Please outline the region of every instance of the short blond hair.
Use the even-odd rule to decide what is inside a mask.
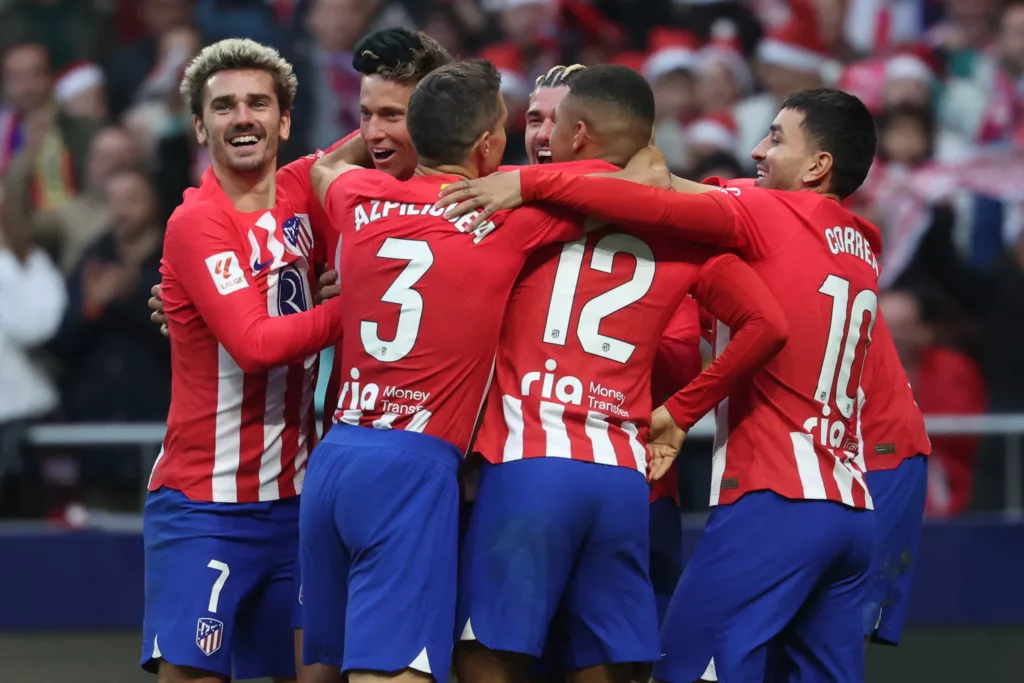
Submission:
[[[245,70],[264,71],[272,76],[280,110],[284,112],[291,110],[298,84],[292,65],[274,49],[251,40],[231,38],[219,41],[205,47],[188,65],[181,80],[179,91],[191,113],[198,118],[202,118],[203,94],[207,81],[218,72],[233,70]]]

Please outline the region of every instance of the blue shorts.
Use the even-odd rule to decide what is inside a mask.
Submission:
[[[667,608],[683,571],[682,521],[679,509],[671,498],[661,498],[650,505],[650,575],[657,602],[659,625],[663,622]]]
[[[896,469],[866,472],[866,479],[876,510],[876,538],[873,561],[867,584],[866,599],[863,616],[864,632],[874,642],[892,645],[898,645],[907,613],[915,559],[921,533],[927,489],[927,458],[922,454],[904,460]]]
[[[303,663],[319,663],[351,670],[395,672],[411,668],[447,682],[454,640],[458,559],[459,467],[461,456],[453,445],[431,436],[413,432],[335,425],[311,455],[304,487],[300,519],[302,586]]]
[[[864,644],[861,621],[865,585],[873,548],[874,514],[826,501],[790,501],[766,490],[747,494],[734,503],[713,508],[703,534],[673,596],[662,628],[662,660],[655,666],[654,679],[668,683],[688,683],[699,680],[713,657],[721,681],[762,681],[767,672],[766,656],[771,645],[777,645],[799,680],[811,683],[863,682]]]
[[[299,498],[257,503],[216,503],[191,500],[178,491],[164,487],[148,494],[144,512],[145,604],[141,666],[154,673],[161,658],[177,666],[187,666],[239,679],[295,676],[295,653],[293,629],[297,615],[295,592],[298,543]]]
[[[489,648],[541,657],[553,618],[558,612],[565,649],[555,657],[567,672],[606,663],[654,661],[659,657],[657,611],[649,574],[649,489],[642,473],[624,468],[557,458],[532,458],[498,465],[484,465],[468,530],[461,550],[458,625],[462,640],[477,640]]]

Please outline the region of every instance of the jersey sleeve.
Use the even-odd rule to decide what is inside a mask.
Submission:
[[[727,254],[713,257],[701,269],[694,296],[710,313],[732,329],[732,338],[721,354],[693,381],[666,401],[665,406],[681,429],[688,430],[706,413],[730,394],[739,383],[747,380],[782,349],[788,338],[787,323],[781,308],[752,269],[735,255]]]
[[[699,194],[683,194],[644,186],[616,178],[578,175],[529,166],[520,171],[522,197],[525,203],[547,202],[584,214],[624,226],[650,230],[699,243],[745,251],[748,246],[744,239],[744,233],[736,228],[734,212],[717,190]]]
[[[523,251],[531,251],[550,244],[578,240],[584,236],[584,225],[585,217],[577,213],[556,208],[522,207],[511,212],[500,229],[504,231],[508,231]]]
[[[340,296],[310,311],[286,316],[269,316],[266,302],[241,257],[245,253],[235,229],[225,217],[203,206],[202,209],[173,215],[166,231],[164,247],[164,265],[171,271],[213,335],[245,372],[259,372],[320,351],[341,336],[342,325]],[[173,324],[173,312],[167,313]]]

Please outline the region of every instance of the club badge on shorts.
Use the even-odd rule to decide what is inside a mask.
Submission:
[[[198,619],[196,638],[196,644],[208,657],[219,650],[223,641],[224,625],[220,620],[205,617]]]

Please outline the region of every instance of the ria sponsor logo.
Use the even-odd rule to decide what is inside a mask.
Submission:
[[[544,399],[580,406],[584,405],[584,399],[588,409],[597,411],[625,418],[629,417],[629,412],[622,407],[625,399],[624,393],[605,386],[598,382],[591,381],[586,389],[583,381],[572,375],[556,376],[557,362],[549,358],[544,365],[546,372],[537,371],[526,373],[521,379],[520,392],[523,397],[532,396],[539,383],[539,396]]]

